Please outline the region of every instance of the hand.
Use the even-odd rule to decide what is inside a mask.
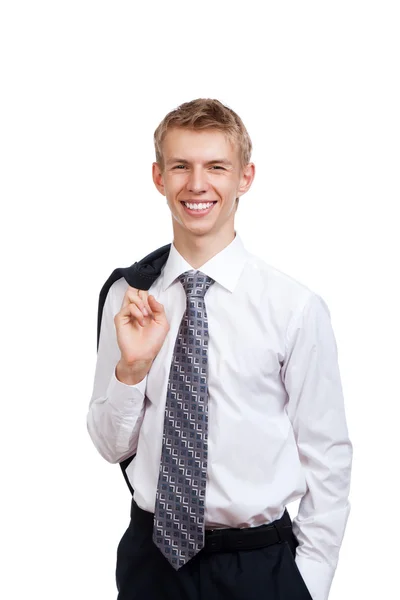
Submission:
[[[115,315],[114,320],[117,336],[117,340],[121,353],[121,360],[127,368],[137,365],[147,365],[149,369],[152,362],[157,355],[162,346],[170,327],[165,314],[164,306],[145,290],[141,290],[128,286],[122,304],[120,312]],[[147,309],[148,315],[144,314]]]

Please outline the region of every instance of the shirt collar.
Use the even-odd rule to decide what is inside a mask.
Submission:
[[[231,292],[233,292],[240,275],[248,257],[248,253],[239,235],[235,230],[235,238],[227,246],[196,270],[200,270]],[[178,251],[172,242],[168,258],[164,266],[163,275],[162,290],[165,291],[175,280],[178,276],[187,271],[195,269],[186,261]]]

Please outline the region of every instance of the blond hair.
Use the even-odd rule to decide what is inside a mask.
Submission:
[[[240,117],[231,109],[215,99],[206,99],[200,98],[182,104],[167,114],[155,130],[154,135],[154,141],[156,157],[156,161],[159,165],[162,172],[164,169],[164,164],[162,150],[162,144],[168,130],[174,127],[178,127],[197,130],[212,129],[225,133],[231,143],[237,145],[239,152],[240,168],[243,169],[250,161],[252,148],[252,144],[248,133]]]

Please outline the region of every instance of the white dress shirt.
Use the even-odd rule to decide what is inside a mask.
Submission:
[[[280,518],[287,504],[301,498],[298,514],[293,520],[293,530],[299,542],[296,554],[296,564],[314,600],[327,600],[350,510],[349,493],[352,457],[352,445],[348,436],[336,343],[327,305],[322,298],[304,285],[246,250],[236,231],[234,240],[198,269],[215,280],[205,296],[209,331],[208,354],[209,423],[208,436],[208,469],[205,508],[206,527],[254,527]],[[115,368],[120,356],[113,317],[120,311],[128,284],[123,277],[113,283],[107,295],[103,310],[93,390],[87,418],[88,431],[99,453],[109,462],[117,463],[137,452],[127,471],[137,504],[146,511],[154,512],[162,444],[166,393],[175,340],[186,306],[186,294],[177,276],[193,268],[179,253],[172,242],[170,253],[160,275],[148,291],[164,306],[170,330],[147,376],[136,385],[127,385],[116,379]]]

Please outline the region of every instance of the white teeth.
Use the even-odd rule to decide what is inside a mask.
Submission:
[[[199,203],[193,204],[192,204],[185,202],[185,206],[191,209],[197,209],[199,210],[208,208],[213,205],[213,202],[208,203],[204,203],[198,204]]]

